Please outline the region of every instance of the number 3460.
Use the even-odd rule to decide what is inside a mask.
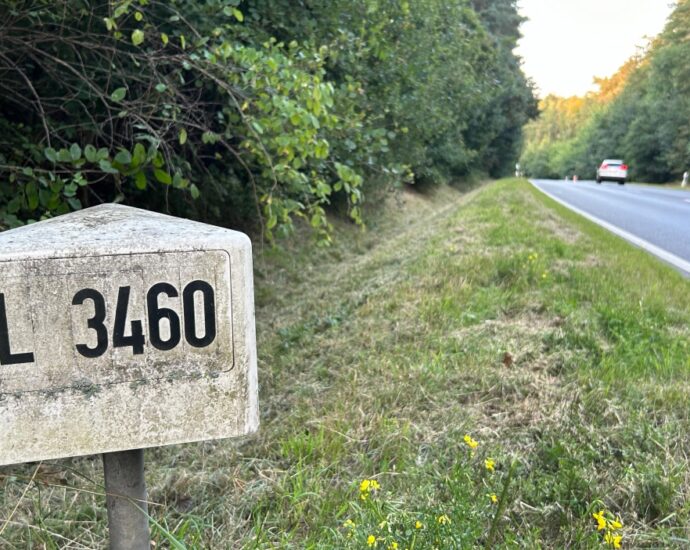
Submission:
[[[213,288],[209,283],[201,280],[195,280],[186,285],[182,292],[182,311],[185,341],[190,345],[199,349],[208,346],[216,339],[215,296]],[[178,298],[180,293],[174,286],[163,281],[152,286],[146,294],[146,308],[148,316],[148,334],[151,345],[157,349],[165,351],[173,349],[180,343],[182,336],[180,315],[172,309],[159,306],[159,297]],[[86,344],[77,344],[76,349],[83,357],[96,358],[101,356],[107,351],[109,344],[109,334],[105,323],[107,312],[105,297],[98,291],[91,288],[86,288],[76,292],[71,305],[82,305],[89,300],[93,304],[94,314],[87,322],[87,327],[95,332],[96,344],[92,347]],[[145,345],[144,324],[142,320],[130,320],[130,335],[125,335],[131,288],[130,286],[121,286],[118,292],[112,341],[113,347],[131,347],[134,355],[143,354]],[[195,308],[195,296],[198,292],[202,296],[204,326],[203,335],[198,335],[197,319]],[[164,336],[161,330],[162,320],[167,320],[168,334]]]

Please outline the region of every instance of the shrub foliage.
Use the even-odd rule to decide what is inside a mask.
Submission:
[[[513,53],[520,22],[514,1],[364,0],[354,3],[343,0],[204,0],[109,0],[6,0],[0,8],[0,227],[12,227],[102,202],[116,201],[230,225],[261,225],[266,236],[288,232],[295,217],[304,217],[325,240],[330,232],[326,208],[334,202],[360,224],[363,197],[373,189],[414,181],[440,182],[480,170],[498,174],[514,161],[520,144],[520,129],[534,108],[531,90]]]

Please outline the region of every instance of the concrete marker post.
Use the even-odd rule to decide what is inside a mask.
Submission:
[[[141,550],[150,548],[143,448],[245,436],[257,431],[259,423],[256,344],[251,241],[247,236],[231,230],[119,205],[102,205],[0,233],[0,466],[101,453],[103,459],[112,550]]]
[[[144,449],[107,453],[102,454],[103,459],[106,494],[106,502],[108,517],[111,550],[150,550],[150,535],[148,521],[147,495],[144,472]]]

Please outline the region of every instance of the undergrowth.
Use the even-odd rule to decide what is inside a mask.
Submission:
[[[300,240],[255,254],[262,424],[258,434],[244,440],[210,442],[147,450],[147,474],[156,547],[219,548],[514,548],[687,547],[690,543],[688,495],[688,394],[690,289],[686,280],[666,266],[553,203],[521,180],[500,180],[463,196],[446,189],[431,197],[406,192],[375,232],[362,233],[346,225],[337,229],[341,238],[327,250]],[[79,458],[46,464],[3,467],[0,476],[0,545],[9,548],[104,548],[107,530],[99,459]]]

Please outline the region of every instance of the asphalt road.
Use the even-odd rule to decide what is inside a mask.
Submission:
[[[558,201],[582,214],[673,265],[686,276],[690,277],[690,192],[626,184],[607,183],[597,184],[591,181],[536,180],[531,180],[536,187]]]

